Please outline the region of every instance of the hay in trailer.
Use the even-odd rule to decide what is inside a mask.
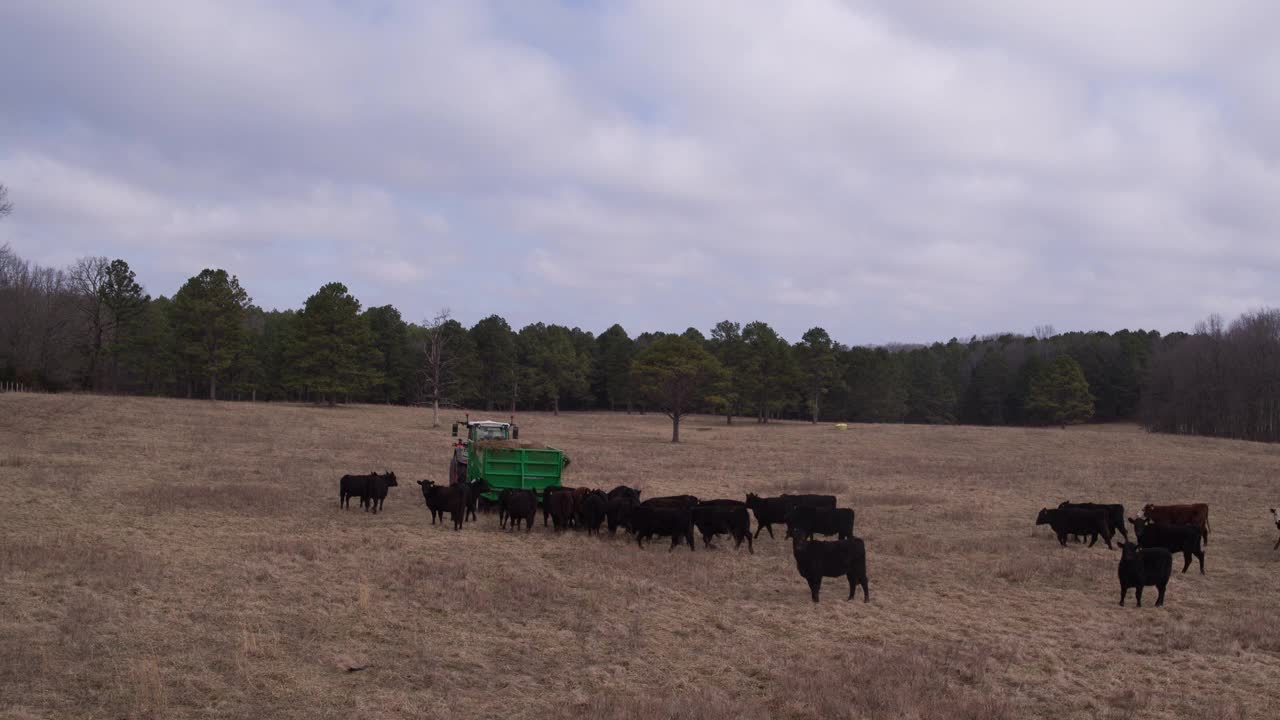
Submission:
[[[545,444],[530,442],[520,442],[513,440],[505,439],[488,439],[475,442],[475,447],[478,452],[482,452],[493,449],[550,449]]]

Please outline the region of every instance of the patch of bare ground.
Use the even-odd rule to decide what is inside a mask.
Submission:
[[[328,408],[78,396],[6,395],[0,401],[0,717],[541,718],[1183,718],[1225,720],[1272,717],[1280,701],[1280,558],[1267,508],[1274,506],[1280,448],[1252,443],[1156,436],[1120,426],[1050,430],[772,424],[694,417],[674,447],[664,416],[525,414],[521,437],[563,448],[573,457],[566,483],[591,486],[640,485],[646,493],[740,498],[747,492],[829,492],[857,510],[856,532],[867,541],[872,603],[846,603],[847,584],[830,578],[814,606],[783,539],[759,538],[754,556],[721,539],[718,549],[668,552],[664,541],[639,550],[629,538],[534,531],[503,532],[490,515],[458,532],[430,524],[414,479],[445,479],[449,427],[431,429],[424,410],[364,406]],[[1206,574],[1175,575],[1164,608],[1119,608],[1115,551],[1073,543],[1064,548],[1033,520],[1038,509],[1068,499],[1126,503],[1202,501],[1212,505]],[[400,477],[381,515],[338,509],[337,480],[342,473],[386,470]]]

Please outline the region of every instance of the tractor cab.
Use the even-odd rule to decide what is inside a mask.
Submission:
[[[454,422],[452,426],[452,437],[459,437],[460,424],[466,429],[466,444],[489,440],[519,440],[519,426],[509,423],[490,421],[474,421],[467,420]]]

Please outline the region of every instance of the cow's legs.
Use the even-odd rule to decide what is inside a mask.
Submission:
[[[1193,555],[1192,551],[1184,551],[1184,567],[1182,573],[1186,573],[1192,561],[1192,557]]]
[[[1204,568],[1204,561],[1205,559],[1203,550],[1195,553],[1199,563],[1199,568],[1202,575],[1205,575]]]
[[[1121,589],[1120,606],[1123,607],[1124,605],[1128,590],[1128,588],[1122,585]]]
[[[822,577],[820,575],[813,578],[807,578],[811,593],[812,601],[815,603],[819,602],[819,593],[822,581]]]
[[[1163,606],[1166,588],[1166,584],[1157,584],[1158,596],[1155,605],[1159,607]]]
[[[1142,601],[1143,587],[1141,584],[1135,587],[1135,592],[1137,607],[1142,607]]]

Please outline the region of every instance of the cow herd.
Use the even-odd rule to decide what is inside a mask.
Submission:
[[[1117,531],[1124,537],[1117,571],[1121,589],[1120,606],[1124,605],[1128,590],[1135,589],[1137,606],[1141,607],[1142,587],[1156,586],[1158,593],[1157,606],[1163,606],[1166,588],[1172,571],[1172,558],[1175,553],[1182,553],[1184,561],[1183,574],[1189,569],[1193,558],[1198,561],[1200,573],[1204,575],[1204,547],[1208,542],[1209,529],[1208,505],[1202,503],[1179,505],[1145,505],[1140,515],[1126,520],[1133,526],[1135,542],[1131,542],[1125,527],[1126,519],[1123,505],[1061,502],[1058,507],[1041,509],[1036,520],[1037,525],[1049,525],[1061,545],[1066,546],[1070,537],[1081,543],[1087,537],[1091,548],[1100,537],[1108,549],[1113,549],[1111,539]],[[1280,518],[1273,509],[1272,513],[1280,529]],[[1280,548],[1280,540],[1275,547]]]
[[[774,538],[773,524],[786,528],[799,574],[807,581],[815,604],[824,577],[847,577],[850,601],[861,586],[865,601],[870,601],[864,540],[853,536],[854,510],[838,507],[835,496],[790,494],[766,498],[749,492],[744,499],[701,499],[691,494],[642,499],[640,489],[620,485],[610,490],[556,486],[537,491],[532,489],[502,489],[494,502],[487,499],[492,489],[481,479],[474,483],[439,485],[429,480],[417,481],[434,525],[448,517],[456,531],[469,520],[477,520],[477,509],[489,515],[496,511],[501,529],[532,531],[540,506],[543,526],[561,532],[575,528],[597,536],[606,527],[612,536],[620,529],[633,536],[639,548],[655,538],[670,538],[669,553],[682,543],[695,550],[695,530],[708,550],[718,535],[730,537],[738,549],[745,543],[749,553],[754,554],[754,542],[763,530]],[[349,508],[350,497],[358,497],[360,507],[377,514],[390,487],[397,485],[394,473],[343,476],[339,483],[339,508]],[[838,536],[834,541],[814,540],[815,535]],[[753,514],[757,525],[754,535],[750,524]]]
[[[439,485],[423,479],[418,482],[433,525],[448,517],[455,531],[477,518],[477,509],[489,515],[496,511],[501,529],[532,531],[540,507],[543,526],[558,532],[575,529],[597,536],[606,527],[612,536],[620,529],[633,536],[639,548],[655,538],[670,538],[670,552],[683,543],[695,551],[695,530],[709,549],[718,535],[728,536],[738,549],[745,543],[750,554],[762,531],[774,538],[774,524],[784,528],[791,541],[796,568],[809,585],[813,602],[817,602],[823,577],[847,577],[852,601],[859,586],[869,602],[864,541],[853,535],[855,510],[837,507],[835,496],[800,494],[763,497],[747,492],[745,499],[701,499],[690,494],[641,499],[641,490],[623,485],[607,491],[582,487],[547,487],[540,493],[532,489],[503,489],[494,502],[487,499],[492,489],[484,482]],[[1133,588],[1140,608],[1144,586],[1157,588],[1157,607],[1163,604],[1175,554],[1182,554],[1185,574],[1195,559],[1202,576],[1205,572],[1205,551],[1210,529],[1207,504],[1145,505],[1137,517],[1127,518],[1123,504],[1067,503],[1038,511],[1036,525],[1049,525],[1062,547],[1073,539],[1094,546],[1100,538],[1109,550],[1116,532],[1123,537],[1117,571],[1123,607],[1129,590]],[[382,508],[389,488],[397,486],[395,472],[345,475],[339,481],[339,507],[348,509],[350,498],[358,498],[360,507],[375,514]],[[1276,527],[1280,530],[1280,512],[1271,508]],[[814,535],[835,536],[835,540],[815,540]],[[1133,527],[1132,542],[1125,523]]]

